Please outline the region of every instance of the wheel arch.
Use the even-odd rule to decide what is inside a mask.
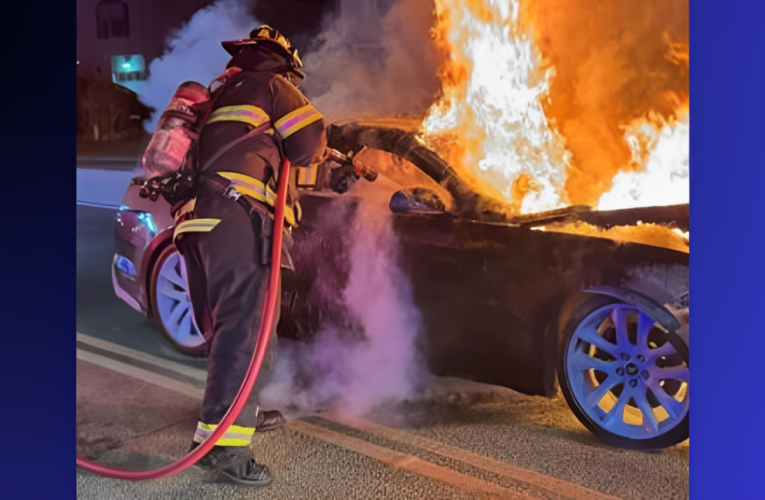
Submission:
[[[626,303],[640,308],[668,331],[676,331],[682,327],[676,317],[656,300],[630,287],[603,285],[583,286],[580,290],[568,295],[561,304],[556,322],[557,326],[556,330],[560,333],[563,329],[575,310],[583,303],[594,295],[601,295],[616,298]]]
[[[629,287],[606,285],[583,286],[579,291],[572,293],[564,300],[554,321],[555,326],[547,335],[555,335],[555,360],[552,365],[557,367],[557,360],[561,353],[564,331],[567,324],[572,318],[576,310],[585,302],[595,296],[610,297],[639,308],[657,322],[665,330],[668,340],[689,365],[689,346],[687,341],[683,339],[687,334],[687,325],[683,326],[669,310],[654,299]]]
[[[639,308],[668,331],[677,331],[681,326],[679,322],[675,316],[663,306],[653,299],[644,294],[625,287],[620,287],[604,285],[597,285],[584,288],[583,291],[589,294],[596,294],[610,296],[618,299],[626,303]]]
[[[681,336],[680,334],[683,328],[678,319],[665,307],[660,304],[655,300],[644,294],[624,287],[620,287],[604,285],[588,286],[584,291],[590,294],[596,294],[614,297],[626,303],[637,307],[657,322],[664,330],[667,336],[668,340],[683,358],[686,363],[690,366],[689,355],[689,347],[688,342],[682,338],[687,335],[687,331]],[[687,324],[685,328],[687,330]]]
[[[147,247],[143,255],[141,266],[141,271],[140,282],[146,291],[148,298],[150,294],[151,279],[155,263],[161,252],[171,244],[173,239],[173,232],[174,228],[171,227],[163,231],[153,238]],[[151,300],[147,300],[147,313],[150,318],[154,316],[153,306]]]

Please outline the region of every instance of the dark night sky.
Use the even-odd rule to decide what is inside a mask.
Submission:
[[[254,3],[253,13],[255,18],[264,23],[268,24],[282,32],[296,46],[302,49],[301,53],[310,50],[310,39],[319,33],[323,17],[333,11],[339,11],[340,5],[340,0],[293,0],[265,1],[261,0]]]
[[[281,0],[277,1],[259,0],[254,0],[252,12],[255,18],[279,30],[290,39],[291,43],[299,48],[302,54],[310,51],[312,46],[311,39],[320,33],[322,23],[327,16],[333,14],[339,14],[341,4],[341,0]],[[357,2],[368,1],[376,2],[380,14],[382,17],[397,0],[352,0]]]

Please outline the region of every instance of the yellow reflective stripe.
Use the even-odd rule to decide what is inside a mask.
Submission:
[[[217,446],[249,446],[250,442],[255,431],[255,427],[245,427],[233,425],[226,430],[223,436],[214,444]],[[194,438],[194,442],[201,443],[208,439],[218,425],[216,424],[207,424],[199,421]]]
[[[297,184],[300,186],[312,186],[316,184],[318,173],[318,164],[313,164],[307,167],[297,167]]]
[[[236,180],[240,181],[244,183],[249,183],[255,186],[263,186],[263,182],[257,179],[247,175],[239,173],[233,172],[225,172],[221,171],[215,173],[229,180]]]
[[[285,139],[303,128],[323,118],[320,112],[312,105],[308,104],[289,113],[277,121],[274,125],[280,136]]]
[[[173,237],[175,238],[179,234],[187,232],[210,232],[220,221],[220,219],[192,219],[180,223],[175,227]]]
[[[263,202],[272,207],[274,207],[276,203],[276,199],[277,195],[269,188],[267,193],[267,197],[263,195],[262,190],[258,190],[235,184],[234,188],[239,194],[250,196],[259,201]],[[294,211],[290,207],[284,206],[284,217],[287,222],[294,227],[297,227]]]
[[[270,186],[266,186],[263,182],[250,176],[244,174],[232,172],[217,172],[217,174],[231,181],[234,188],[240,194],[249,196],[272,207],[276,205],[277,194]],[[294,211],[289,207],[285,206],[284,216],[286,221],[295,228],[297,224]]]
[[[266,203],[269,201],[262,192],[262,191],[243,186],[235,185],[234,189],[240,194],[249,196],[259,201]]]
[[[268,199],[264,183],[259,180],[243,174],[228,172],[218,172],[218,174],[227,179],[230,180],[235,189],[238,193],[247,195],[257,200],[268,204],[272,205],[276,202]]]
[[[259,107],[250,105],[237,105],[235,106],[226,106],[218,109],[213,112],[208,119],[208,123],[223,121],[234,121],[243,122],[251,125],[257,127],[270,121],[269,115]]]
[[[216,441],[216,446],[249,446],[251,440],[243,439],[231,439],[223,438]]]

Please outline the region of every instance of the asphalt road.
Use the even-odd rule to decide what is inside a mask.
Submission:
[[[291,421],[288,427],[271,433],[257,434],[253,444],[258,460],[271,466],[276,481],[269,488],[252,491],[218,481],[210,473],[194,467],[174,477],[150,482],[130,482],[105,479],[78,468],[78,498],[311,498],[609,498],[688,498],[688,442],[660,452],[646,453],[611,448],[592,436],[572,415],[562,397],[552,399],[529,397],[503,388],[439,378],[419,400],[379,409],[360,420],[343,415],[319,413]],[[195,426],[207,362],[176,352],[149,320],[119,300],[113,293],[110,274],[115,209],[77,206],[77,226],[78,452],[94,459],[127,468],[153,468],[181,457],[186,452]]]

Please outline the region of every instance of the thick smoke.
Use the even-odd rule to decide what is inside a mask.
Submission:
[[[615,175],[623,168],[642,168],[646,158],[636,158],[625,137],[625,131],[639,121],[650,123],[658,129],[679,120],[688,109],[689,91],[688,53],[689,37],[689,0],[613,0],[609,2],[585,0],[523,0],[526,19],[535,30],[536,42],[543,55],[556,69],[546,113],[566,139],[566,147],[572,153],[566,190],[572,203],[596,205],[600,194],[608,191]]]
[[[342,0],[338,9],[327,16],[322,31],[310,47],[297,47],[304,60],[307,78],[301,88],[328,120],[374,116],[406,116],[423,117],[440,86],[437,75],[438,59],[429,37],[433,21],[432,0]],[[143,126],[151,134],[177,86],[185,80],[194,80],[206,85],[222,72],[229,57],[220,45],[221,41],[246,37],[254,26],[261,24],[249,14],[251,5],[241,0],[222,0],[197,12],[188,23],[168,36],[166,53],[149,64],[150,77],[142,89],[140,100],[157,110]]]
[[[279,355],[272,382],[260,392],[263,407],[278,408],[293,415],[323,409],[341,410],[360,416],[377,406],[414,398],[416,392],[430,379],[416,344],[420,323],[419,313],[412,301],[412,292],[408,281],[397,265],[397,242],[392,230],[387,206],[391,193],[400,187],[380,175],[374,186],[361,180],[350,194],[363,195],[365,200],[355,218],[349,255],[350,271],[347,285],[343,291],[342,300],[346,309],[362,326],[363,338],[354,340],[352,335],[334,328],[325,328],[311,345],[279,340]],[[390,184],[391,189],[381,189],[379,184]]]
[[[432,0],[399,0],[383,13],[384,7],[379,0],[342,0],[340,4],[341,9],[330,16],[317,40],[317,48],[304,56],[307,78],[303,87],[306,94],[329,121],[365,117],[388,117],[401,116],[423,118],[439,89],[440,84],[437,74],[439,62],[429,35],[434,21]]]
[[[252,29],[260,23],[249,14],[248,7],[242,0],[222,0],[198,11],[185,26],[170,34],[167,39],[168,48],[164,55],[152,61],[149,66],[150,75],[141,92],[140,100],[156,110],[144,125],[146,131],[153,134],[160,116],[168,104],[177,87],[185,81],[195,81],[207,85],[224,71],[230,56],[221,46],[221,42],[246,37]]]

